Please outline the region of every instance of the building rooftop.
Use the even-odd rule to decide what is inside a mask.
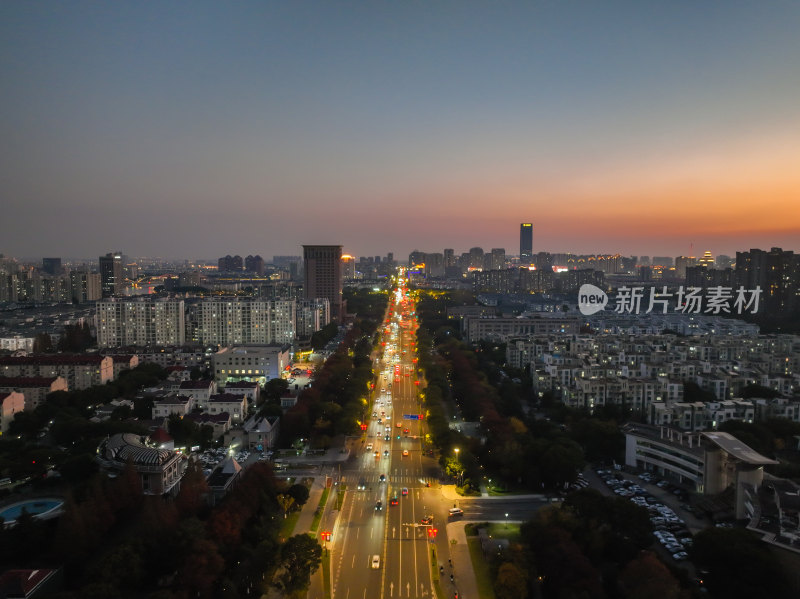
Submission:
[[[5,387],[27,388],[50,387],[52,384],[58,377],[0,377],[0,388]]]
[[[766,457],[760,454],[745,444],[729,433],[719,432],[710,432],[708,433],[701,433],[704,438],[708,439],[735,458],[743,462],[753,465],[774,465],[779,463],[777,461]]]

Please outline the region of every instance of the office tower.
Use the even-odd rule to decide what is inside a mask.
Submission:
[[[389,266],[393,266],[394,264],[394,257],[392,252],[390,252],[387,254],[386,261]]]
[[[522,223],[520,226],[520,265],[530,265],[532,262],[532,223]]]
[[[184,304],[183,300],[121,299],[98,301],[96,317],[97,342],[99,347],[143,346],[167,346],[182,345],[185,341],[185,325]]]
[[[249,272],[253,273],[259,276],[263,276],[265,272],[265,264],[263,258],[259,255],[254,256],[248,255],[244,260],[244,269]]]
[[[342,322],[344,311],[342,296],[342,245],[304,245],[304,299],[312,299],[323,298],[328,299],[330,303],[332,320]]]
[[[58,275],[62,274],[61,258],[42,258],[42,271],[51,275]]]
[[[670,267],[674,266],[673,265],[673,258],[665,256],[654,256],[652,259],[652,266]]]
[[[123,290],[123,264],[121,252],[113,252],[100,257],[99,260],[99,267],[102,297],[109,297],[121,294]]]
[[[650,266],[651,264],[650,257],[648,256],[639,256],[638,265],[641,266]]]

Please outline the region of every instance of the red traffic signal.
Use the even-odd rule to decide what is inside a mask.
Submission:
[[[321,538],[326,541],[330,541],[331,537],[331,532],[328,532],[326,531],[321,533]]]

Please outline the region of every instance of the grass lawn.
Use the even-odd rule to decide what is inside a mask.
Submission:
[[[323,576],[324,592],[326,598],[331,598],[331,587],[330,564],[330,553],[323,550],[322,563]]]
[[[319,527],[324,510],[326,504],[329,496],[329,489],[325,488],[323,492],[320,500],[319,505],[316,511],[310,528],[310,534],[316,537],[316,533]]]
[[[473,568],[480,598],[483,599],[495,599],[495,596],[491,579],[488,565],[485,561],[483,554],[481,550],[480,543],[477,537],[468,537],[467,539]]]
[[[345,492],[347,489],[346,484],[340,484],[338,487],[338,492],[337,492],[335,508],[338,511],[340,511],[344,500]]]
[[[300,515],[300,510],[290,512],[284,520],[283,524],[280,531],[279,536],[284,539],[288,539],[292,535]]]
[[[435,546],[431,546],[431,558],[432,576],[433,584],[437,599],[445,599],[444,592],[441,586],[437,554]]]
[[[512,542],[517,542],[520,538],[520,524],[510,523],[509,524],[493,522],[486,525],[490,537],[494,538],[507,539]]]

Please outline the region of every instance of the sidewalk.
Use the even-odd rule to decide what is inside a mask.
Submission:
[[[486,495],[476,496],[464,496],[457,494],[455,485],[441,485],[440,488],[442,496],[449,501],[469,500],[473,501],[496,500],[514,501],[517,500],[543,500],[547,498],[544,494],[514,494],[491,496],[486,491]]]
[[[295,525],[292,535],[295,535],[309,532],[314,518],[315,512],[319,504],[325,485],[325,476],[320,477],[315,477],[313,482],[309,491],[309,498],[302,508],[300,515]]]
[[[465,530],[466,522],[460,521],[448,523],[446,529],[448,541],[449,557],[452,561],[452,569],[441,559],[445,569],[444,574],[440,579],[445,597],[451,597],[457,589],[460,599],[480,599]],[[452,572],[455,578],[454,584],[450,583],[449,576]]]

